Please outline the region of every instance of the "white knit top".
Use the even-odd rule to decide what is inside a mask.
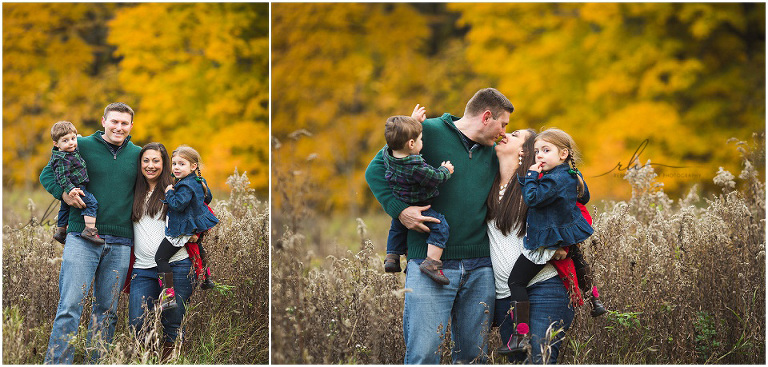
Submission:
[[[487,224],[490,243],[490,252],[495,280],[496,298],[499,299],[511,296],[507,282],[512,269],[518,257],[525,251],[523,243],[523,237],[518,237],[514,229],[507,235],[503,235],[501,231],[496,227],[495,220],[489,220]],[[557,276],[557,272],[551,264],[547,263],[543,269],[529,282],[528,286],[541,281]],[[499,199],[503,196],[506,187],[502,186],[499,193]]]
[[[134,252],[135,258],[134,268],[145,269],[156,267],[155,254],[160,244],[165,237],[165,219],[159,211],[154,217],[144,214],[139,221],[133,223],[134,235]],[[181,249],[169,259],[170,263],[188,258],[187,250]],[[149,193],[146,198],[149,198]]]

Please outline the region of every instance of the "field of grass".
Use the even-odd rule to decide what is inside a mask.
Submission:
[[[209,255],[214,280],[224,286],[215,290],[205,291],[198,289],[192,295],[184,321],[184,343],[177,340],[176,351],[168,363],[189,364],[265,364],[269,362],[269,335],[268,312],[269,276],[268,205],[255,197],[246,176],[235,173],[228,181],[231,191],[225,195],[217,196],[211,205],[220,221],[203,242]],[[58,301],[58,277],[63,246],[52,239],[52,228],[59,205],[55,202],[53,214],[44,215],[52,198],[44,192],[29,193],[4,191],[3,210],[3,349],[2,364],[42,364]],[[114,340],[100,364],[145,364],[158,363],[161,343],[157,319],[152,330],[145,338],[137,339],[127,330],[127,297],[123,295],[120,301],[117,327]],[[75,363],[81,362],[86,349],[83,331],[76,341]],[[91,300],[86,299],[83,315],[90,315]],[[86,324],[88,317],[83,317],[81,328]]]
[[[574,322],[564,341],[559,358],[562,364],[765,364],[765,176],[755,167],[765,167],[763,135],[756,137],[757,147],[741,143],[736,145],[742,155],[742,171],[735,176],[728,171],[712,172],[713,181],[722,189],[718,194],[701,197],[694,186],[683,199],[672,200],[664,192],[650,165],[629,171],[625,178],[633,193],[629,201],[592,203],[595,233],[583,247],[587,259],[592,265],[596,284],[610,312],[601,318],[590,318],[588,307],[578,307]],[[388,222],[384,217],[375,216],[375,235],[368,231],[368,223],[359,218],[323,218],[308,208],[296,208],[295,203],[290,213],[273,212],[279,225],[273,225],[272,284],[272,363],[401,364],[404,353],[402,322],[404,274],[384,274],[382,264]],[[440,351],[444,363],[449,362],[450,338],[448,334]],[[488,339],[492,351],[501,344],[495,328]],[[282,184],[278,190],[292,190],[293,194],[309,186],[303,182],[295,187]],[[331,237],[321,228],[344,228]],[[490,355],[491,363],[503,363],[501,357]],[[358,236],[350,240],[351,227]],[[326,233],[324,237],[316,236],[319,231]],[[326,242],[313,242],[323,237]]]

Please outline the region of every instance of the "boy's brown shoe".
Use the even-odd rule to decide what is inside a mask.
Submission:
[[[419,265],[420,270],[424,273],[434,281],[442,285],[447,285],[451,282],[444,274],[442,270],[442,262],[439,260],[435,260],[428,257]]]
[[[86,239],[94,243],[99,244],[103,244],[106,242],[100,237],[99,237],[97,229],[94,227],[86,227],[81,233],[81,237]]]
[[[57,227],[57,228],[53,236],[54,239],[62,244],[65,244],[65,242],[67,234],[67,227]]]
[[[402,271],[400,263],[400,254],[386,254],[385,258],[384,263],[385,272],[400,272]]]

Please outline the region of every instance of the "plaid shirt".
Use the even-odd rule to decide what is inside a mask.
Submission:
[[[77,149],[73,152],[64,152],[55,147],[52,150],[52,155],[50,164],[54,172],[56,181],[62,188],[66,195],[74,188],[89,182],[85,161],[80,155]]]
[[[382,151],[386,168],[385,174],[385,178],[389,183],[394,195],[400,200],[409,204],[426,204],[439,194],[437,187],[440,183],[447,181],[451,175],[446,167],[435,168],[426,163],[421,155],[412,155],[402,158],[395,158],[390,152],[386,144]]]

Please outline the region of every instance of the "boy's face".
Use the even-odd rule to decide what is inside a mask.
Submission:
[[[419,154],[423,147],[423,140],[422,142],[423,133],[420,133],[418,137],[415,139],[413,147],[409,153],[412,155],[416,155]]]
[[[72,152],[76,150],[77,146],[77,138],[76,133],[72,132],[65,135],[59,138],[54,144],[59,150],[67,152]]]

